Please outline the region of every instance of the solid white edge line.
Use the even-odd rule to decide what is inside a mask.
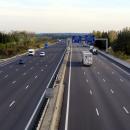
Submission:
[[[67,106],[66,111],[65,124],[65,130],[68,130],[68,124],[69,112],[70,98],[70,89],[71,75],[71,68],[72,54],[72,45],[71,47],[70,58],[70,62],[69,75],[68,89],[67,98]]]
[[[46,89],[45,90],[43,93],[43,94],[40,99],[35,109],[34,110],[34,111],[29,120],[27,124],[28,125],[26,125],[24,130],[28,130],[29,127],[38,109],[45,95]],[[66,49],[65,50],[56,68],[49,82],[46,87],[47,88],[48,88],[57,70],[64,56]]]
[[[130,76],[130,73],[129,73],[118,66],[113,63],[110,63],[122,71],[126,74]]]

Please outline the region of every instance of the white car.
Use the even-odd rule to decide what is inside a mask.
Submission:
[[[40,56],[43,57],[41,56],[45,56],[45,52],[40,52]]]
[[[30,56],[34,56],[35,54],[35,50],[33,49],[28,49],[28,55]]]

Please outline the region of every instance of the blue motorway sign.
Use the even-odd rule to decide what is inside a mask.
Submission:
[[[89,35],[85,35],[85,42],[90,44],[94,44],[95,40],[95,36],[92,34],[87,34]]]
[[[81,43],[82,39],[82,37],[80,36],[72,36],[72,43]]]

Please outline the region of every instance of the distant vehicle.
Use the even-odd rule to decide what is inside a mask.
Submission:
[[[95,47],[91,45],[89,48],[89,50],[95,49],[93,48]]]
[[[89,66],[93,64],[93,54],[91,52],[87,51],[82,51],[82,61],[83,65],[88,65]]]
[[[19,62],[17,63],[21,64],[25,64],[25,60],[23,59],[19,59]]]
[[[35,54],[35,50],[33,49],[28,49],[28,55],[30,56],[34,56]]]
[[[44,47],[45,49],[48,48],[48,43],[45,43]]]
[[[45,56],[45,52],[40,52],[40,57],[41,57]]]
[[[92,47],[90,47],[92,48],[88,50],[94,55],[97,55],[98,54],[98,50],[96,48]]]
[[[92,51],[93,55],[97,55],[98,53],[98,52],[96,48],[92,49]]]
[[[82,44],[83,47],[87,47],[87,43],[86,45],[85,41],[83,41]]]

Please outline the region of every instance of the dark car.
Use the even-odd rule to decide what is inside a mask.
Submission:
[[[93,55],[97,55],[98,54],[98,50],[95,48],[89,50]]]
[[[95,56],[96,55],[98,54],[98,50],[94,48],[92,52]]]
[[[25,60],[23,59],[19,59],[19,64],[24,64],[25,62]]]

